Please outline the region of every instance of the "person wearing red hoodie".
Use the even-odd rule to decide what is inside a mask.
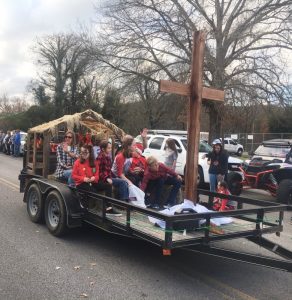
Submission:
[[[97,193],[101,191],[105,191],[105,195],[112,198],[112,190],[111,185],[107,183],[99,182],[99,166],[98,162],[94,160],[94,157],[91,145],[84,145],[81,147],[80,158],[75,161],[73,168],[72,174],[72,178],[75,180],[76,188],[82,190]]]
[[[234,210],[236,207],[236,201],[233,201],[226,198],[223,198],[215,197],[213,203],[213,210],[218,211]],[[217,193],[227,195],[231,195],[226,182],[222,181],[218,183],[217,189]]]

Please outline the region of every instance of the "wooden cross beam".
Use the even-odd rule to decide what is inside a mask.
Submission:
[[[160,80],[160,91],[163,92],[172,93],[189,97],[189,104],[187,124],[188,124],[188,137],[187,154],[186,165],[185,188],[185,198],[194,202],[197,202],[197,188],[198,166],[198,158],[200,139],[200,121],[201,107],[202,99],[224,102],[224,91],[202,86],[202,80],[203,66],[205,42],[205,35],[203,31],[198,31],[193,34],[192,62],[191,65],[191,77],[190,84],[185,84],[164,80]]]

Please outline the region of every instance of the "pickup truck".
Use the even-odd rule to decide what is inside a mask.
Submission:
[[[224,138],[224,149],[231,153],[235,154],[239,156],[242,156],[244,150],[243,145],[242,145],[238,143],[234,140],[231,138]]]
[[[185,172],[187,149],[187,137],[183,135],[179,135],[175,134],[171,135],[167,134],[152,134],[147,136],[148,140],[148,147],[144,150],[143,154],[145,157],[154,156],[161,162],[164,162],[165,158],[165,154],[166,140],[169,138],[174,139],[176,146],[178,150],[178,157],[176,167],[176,172],[182,176],[185,176]],[[209,183],[209,173],[208,175],[209,166],[207,162],[207,159],[203,159],[202,156],[208,152],[212,151],[212,147],[205,141],[201,139],[199,150],[199,158],[198,165],[199,163],[198,174],[198,182],[201,186],[205,183]],[[239,172],[239,168],[243,162],[242,160],[233,157],[229,157],[228,162],[228,167],[229,171]]]

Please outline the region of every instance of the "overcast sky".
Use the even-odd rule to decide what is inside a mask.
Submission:
[[[6,94],[9,96],[19,96],[25,93],[27,83],[36,75],[36,70],[33,62],[33,58],[31,48],[35,40],[36,36],[64,31],[68,31],[78,27],[77,24],[85,22],[89,23],[94,17],[94,8],[93,3],[98,1],[86,0],[0,0],[0,96]]]

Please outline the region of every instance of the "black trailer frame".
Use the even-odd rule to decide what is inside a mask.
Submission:
[[[24,172],[19,177],[21,184],[21,191],[25,191],[24,202],[26,202],[26,194],[29,187],[33,183],[39,186],[43,201],[46,201],[46,197],[51,190],[56,191],[61,195],[66,207],[67,219],[67,227],[71,228],[81,226],[85,222],[111,233],[144,240],[163,248],[163,255],[170,255],[172,250],[181,248],[202,253],[274,268],[292,272],[292,252],[285,248],[264,238],[263,235],[274,233],[278,235],[283,231],[283,219],[285,210],[291,210],[290,206],[277,203],[234,196],[228,196],[211,192],[206,190],[198,190],[198,196],[203,195],[209,196],[209,203],[214,196],[227,198],[237,201],[237,209],[232,211],[199,213],[190,213],[170,216],[151,209],[138,207],[138,206],[99,194],[79,191],[55,180],[44,179],[43,177],[29,175]],[[228,240],[237,238],[245,238],[277,254],[287,260],[282,260],[218,248],[214,243],[218,241]],[[239,223],[231,226],[222,226],[224,232],[220,234],[212,233],[211,219],[217,217],[231,217]],[[174,230],[174,225],[202,219],[206,219],[205,225],[192,232]],[[106,209],[109,204],[122,212],[122,217],[114,217],[106,215]],[[165,222],[165,229],[157,227],[148,221],[148,216]],[[88,204],[93,203],[99,203],[99,208],[84,208],[84,203]],[[244,208],[246,204],[254,207]],[[269,217],[270,213],[274,216]]]

